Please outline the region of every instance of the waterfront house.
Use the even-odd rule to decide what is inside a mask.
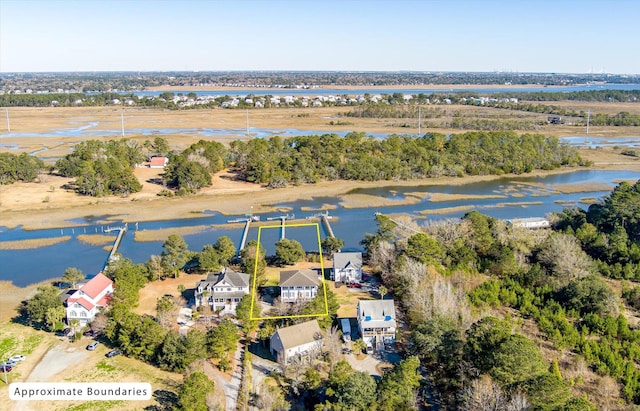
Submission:
[[[308,301],[316,297],[319,283],[318,274],[312,270],[301,269],[301,270],[280,271],[281,301],[285,302]]]
[[[361,300],[358,302],[357,317],[358,325],[363,341],[376,347],[376,349],[383,349],[385,343],[392,343],[395,341],[396,327],[397,326],[396,319],[394,300],[389,299],[387,300]]]
[[[342,252],[340,253],[335,253],[333,257],[333,266],[332,279],[338,282],[342,282],[346,283],[360,281],[362,280],[362,271],[363,261],[361,252]]]
[[[304,323],[278,329],[270,338],[270,351],[277,361],[286,364],[296,357],[303,359],[308,358],[319,353],[323,345],[323,337],[318,323],[315,319]]]
[[[66,301],[66,311],[67,325],[72,319],[77,319],[82,326],[90,323],[101,308],[107,305],[110,300],[114,289],[113,285],[113,281],[101,273],[99,273],[73,293],[69,297]]]
[[[250,275],[236,272],[228,268],[224,268],[220,273],[210,273],[205,280],[199,282],[196,286],[194,295],[196,307],[203,305],[208,305],[214,311],[219,311],[221,315],[227,314],[231,314],[235,315],[236,308],[244,295],[249,294],[249,283]]]

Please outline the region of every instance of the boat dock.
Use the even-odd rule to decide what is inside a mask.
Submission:
[[[335,237],[335,236],[329,221],[332,217],[329,213],[328,211],[320,213],[317,213],[311,216],[306,217],[308,220],[313,219],[319,218],[321,221],[324,227],[328,237]]]
[[[270,217],[266,219],[270,221],[275,220],[280,220],[281,222],[281,235],[280,239],[282,239],[286,238],[286,231],[285,221],[288,219],[295,219],[295,214],[289,215],[289,214],[276,217]]]
[[[250,229],[251,219],[246,219],[245,222],[245,227],[244,227],[242,236],[240,246],[238,250],[238,255],[245,248],[247,240],[249,229]]]
[[[121,243],[123,237],[127,230],[127,223],[123,226],[117,227],[110,227],[104,230],[105,234],[114,231],[118,231],[118,234],[114,242],[113,246],[105,263],[104,267],[102,271],[106,270],[109,264],[117,259],[117,255],[116,254]]]

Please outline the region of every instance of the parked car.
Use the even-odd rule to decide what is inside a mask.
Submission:
[[[107,358],[110,358],[115,356],[123,354],[121,350],[111,350],[113,351],[109,351],[106,355]]]
[[[8,360],[1,364],[8,366],[13,367],[16,365],[16,362],[11,360]]]
[[[5,364],[1,364],[3,365],[0,365],[0,371],[2,371],[11,372],[12,368],[11,366]]]
[[[18,362],[23,361],[26,359],[25,356],[21,355],[16,355],[9,358],[8,361]]]
[[[358,282],[352,282],[347,284],[347,287],[352,288],[361,288],[362,286],[362,284]]]
[[[74,331],[70,328],[66,328],[63,330],[58,332],[57,335],[59,336],[66,337],[70,336],[73,332]]]
[[[366,353],[370,355],[373,354],[373,347],[371,343],[368,343],[366,346]]]
[[[94,335],[94,331],[90,329],[87,330],[83,332],[83,336],[93,337]]]
[[[87,350],[94,351],[97,347],[99,344],[99,342],[98,341],[94,341],[86,347]]]

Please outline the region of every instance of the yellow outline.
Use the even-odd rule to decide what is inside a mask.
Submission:
[[[285,225],[286,228],[299,227],[315,226],[317,235],[318,248],[320,259],[321,281],[323,290],[325,305],[325,313],[299,315],[283,316],[257,317],[253,317],[253,312],[257,291],[256,281],[257,281],[258,256],[261,246],[260,238],[262,229],[277,228],[282,228],[282,225],[272,226],[262,226],[258,227],[258,232],[254,271],[254,278],[251,291],[251,295],[250,320],[286,319],[287,318],[301,318],[325,316],[329,315],[328,301],[326,283],[324,277],[324,268],[322,252],[321,248],[320,229],[319,223],[308,223],[304,224],[297,224]]]

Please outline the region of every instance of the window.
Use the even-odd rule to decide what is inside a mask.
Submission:
[[[87,317],[87,313],[85,311],[81,311],[80,314],[81,317]]]
[[[231,286],[230,288],[229,286],[227,289],[228,292],[231,292],[232,290]]]
[[[238,292],[239,291],[242,291],[242,287],[237,287]]]
[[[76,317],[77,315],[76,311],[71,311],[69,316],[72,317]]]

